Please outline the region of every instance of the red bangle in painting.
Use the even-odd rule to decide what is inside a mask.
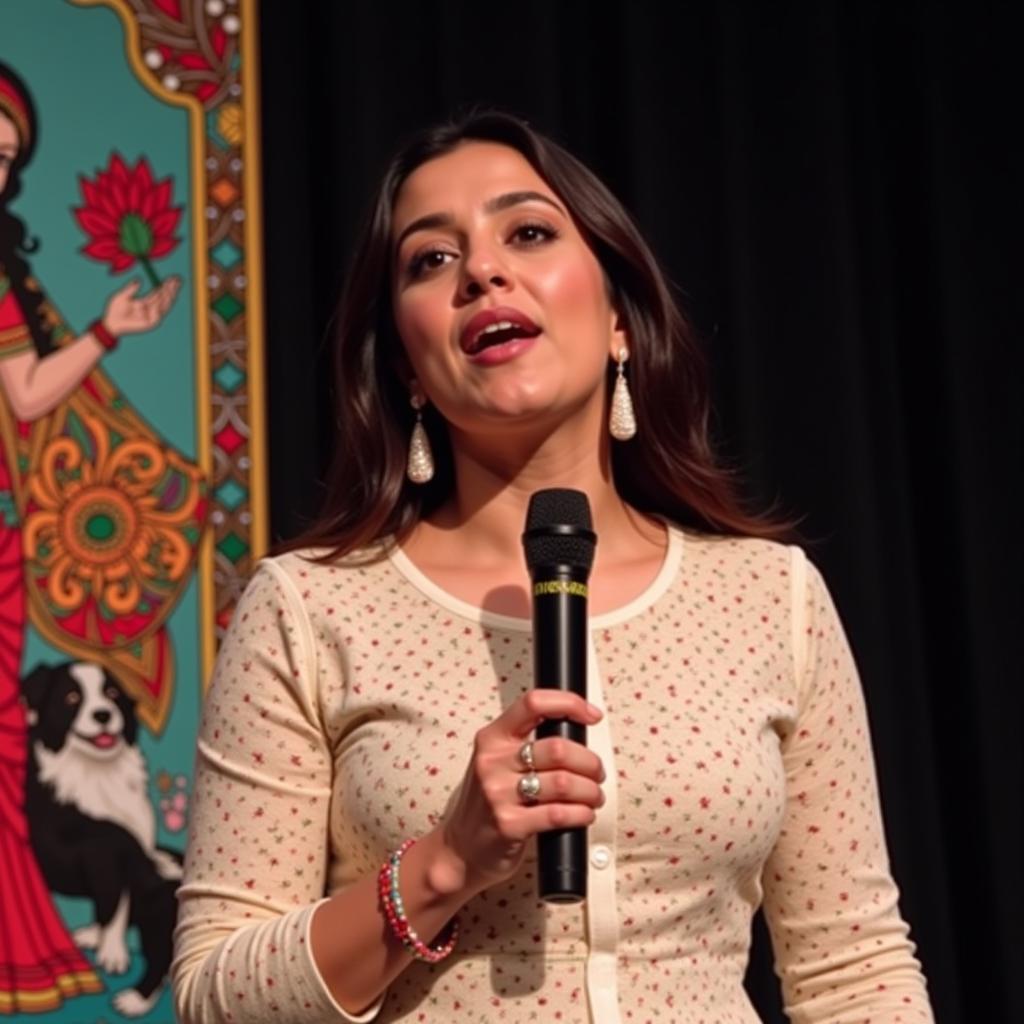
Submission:
[[[106,328],[101,319],[98,318],[91,323],[88,329],[106,350],[113,350],[118,344],[118,339]]]

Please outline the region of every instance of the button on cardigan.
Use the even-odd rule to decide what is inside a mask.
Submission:
[[[547,905],[538,901],[532,852],[515,877],[476,896],[461,911],[462,931],[455,953],[437,966],[414,961],[362,1017],[349,1015],[333,1000],[309,951],[309,923],[322,899],[376,870],[390,850],[437,825],[466,768],[475,733],[533,684],[529,621],[484,612],[442,591],[397,549],[372,564],[311,564],[300,551],[262,561],[242,597],[223,645],[203,712],[173,974],[177,1011],[184,1024],[260,1021],[561,1022],[565,1024],[754,1024],[758,1019],[742,987],[754,911],[764,905],[788,1014],[797,1024],[907,1024],[932,1021],[925,985],[889,873],[862,691],[851,653],[822,577],[799,548],[762,540],[703,536],[672,527],[665,561],[656,580],[629,606],[590,618],[588,698],[606,712],[587,740],[606,765],[605,802],[589,832],[589,892],[583,905]]]

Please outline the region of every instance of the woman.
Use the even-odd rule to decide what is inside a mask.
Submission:
[[[0,920],[0,1012],[44,1012],[57,1008],[66,997],[102,990],[101,982],[64,928],[32,852],[24,810],[24,786],[28,753],[25,714],[18,695],[25,617],[24,569],[15,476],[18,471],[11,444],[0,445],[0,754]],[[128,284],[109,299],[102,316],[79,338],[62,338],[63,325],[29,272],[24,255],[30,250],[23,222],[7,208],[20,191],[20,173],[29,161],[38,137],[36,116],[27,87],[11,69],[0,63],[0,397],[21,424],[32,423],[58,407],[76,389],[119,337],[151,329],[162,320],[178,292],[179,280],[171,279],[142,299],[134,297],[139,283]]]
[[[570,155],[514,118],[486,113],[423,134],[392,161],[357,250],[339,321],[339,444],[323,520],[296,548],[264,561],[246,591],[220,655],[201,727],[194,808],[173,971],[181,1021],[368,1020],[756,1021],[742,987],[752,912],[764,901],[789,1011],[798,1021],[930,1021],[929,1004],[888,870],[861,694],[849,650],[823,582],[798,549],[777,542],[783,528],[744,514],[707,444],[707,392],[699,356],[656,263],[622,206]],[[587,493],[600,539],[590,585],[590,700],[531,688],[528,581],[519,539],[530,494],[553,485]],[[589,897],[581,906],[538,903],[532,836],[551,827],[589,827]],[[529,736],[542,718],[568,717],[588,727],[589,746]],[[633,433],[620,375],[637,398]]]

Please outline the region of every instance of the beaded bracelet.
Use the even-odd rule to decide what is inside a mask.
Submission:
[[[103,323],[102,318],[98,318],[89,325],[88,329],[106,350],[113,350],[118,345],[118,338],[109,331]]]
[[[399,866],[402,858],[416,841],[410,837],[382,864],[378,879],[378,888],[382,909],[393,932],[407,950],[417,959],[432,963],[438,962],[450,955],[455,946],[459,928],[458,918],[454,916],[448,927],[448,938],[436,947],[432,949],[421,941],[405,914],[399,888]]]

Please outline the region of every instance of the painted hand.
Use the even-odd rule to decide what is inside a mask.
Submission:
[[[140,298],[135,297],[141,282],[134,280],[119,290],[109,299],[103,317],[103,325],[116,337],[149,331],[160,323],[172,305],[180,289],[181,279],[173,275],[151,292]]]

